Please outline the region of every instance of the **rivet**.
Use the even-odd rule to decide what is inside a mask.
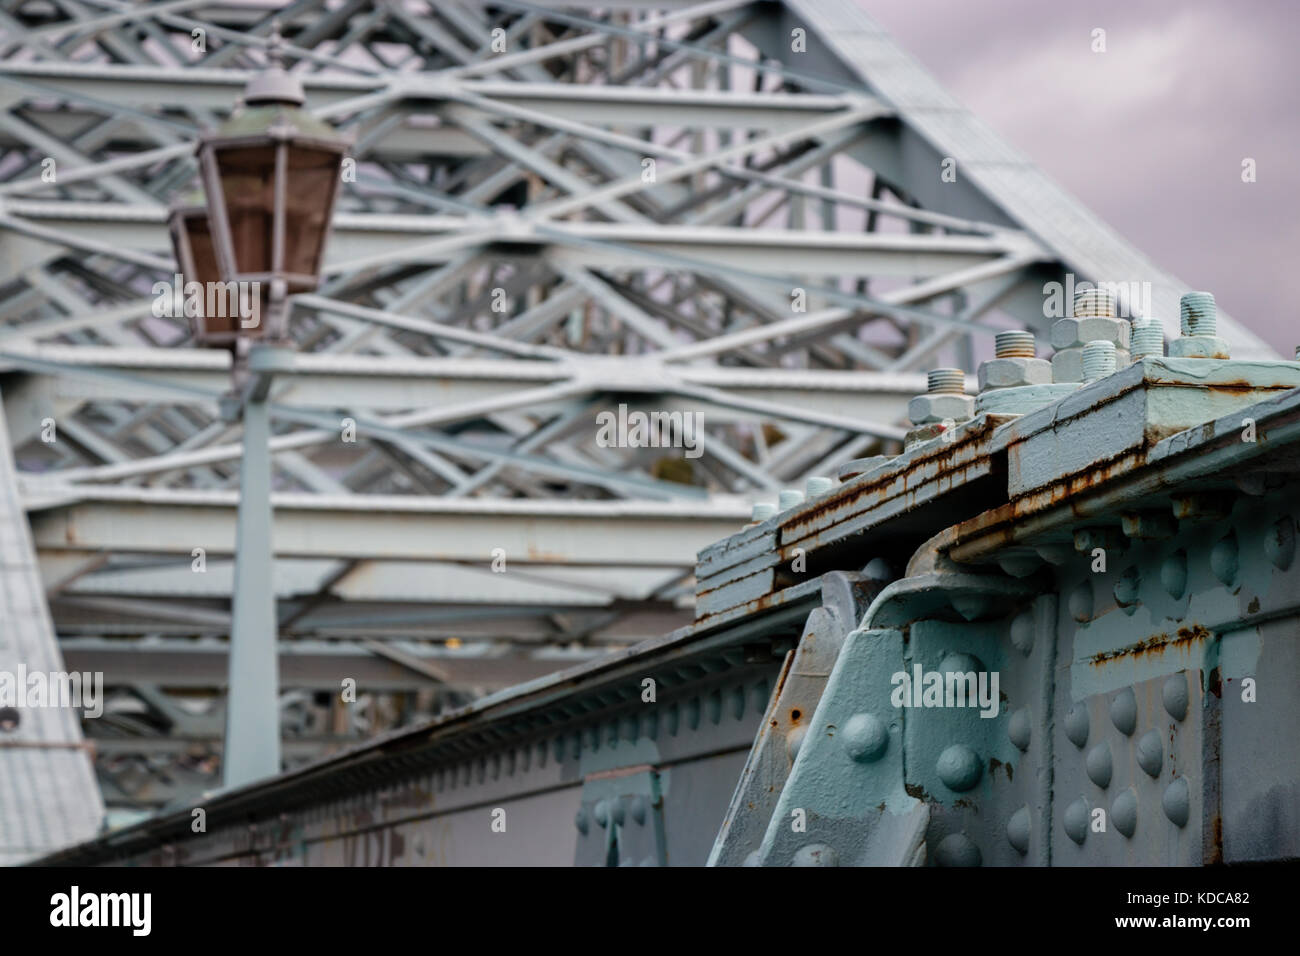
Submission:
[[[1137,820],[1137,798],[1133,788],[1127,788],[1117,795],[1111,807],[1111,818],[1117,830],[1127,838],[1131,838],[1135,832]]]
[[[1009,740],[1022,752],[1026,752],[1031,740],[1031,722],[1029,711],[1025,708],[1019,708],[1010,715],[1007,731]]]
[[[1156,778],[1160,775],[1163,765],[1164,750],[1161,732],[1157,730],[1152,730],[1141,736],[1136,749],[1136,758],[1139,765],[1150,777]]]
[[[839,865],[838,857],[835,851],[826,844],[816,843],[803,846],[794,854],[793,865],[797,867],[834,867]]]
[[[983,662],[976,656],[962,652],[950,652],[944,656],[939,665],[940,674],[956,673],[961,674],[972,672],[978,674],[986,671]]]
[[[976,867],[982,864],[982,856],[977,846],[966,835],[957,833],[949,835],[940,841],[935,851],[935,860],[938,865],[946,867]]]
[[[1091,622],[1094,609],[1094,601],[1093,590],[1091,582],[1085,579],[1073,588],[1068,597],[1068,607],[1072,617],[1077,622],[1083,624]]]
[[[635,795],[631,801],[631,816],[635,823],[639,825],[644,825],[647,817],[648,803],[647,797],[643,795]]]
[[[1188,707],[1188,683],[1186,674],[1181,672],[1167,678],[1162,688],[1162,702],[1167,712],[1177,721],[1181,721],[1185,718]]]
[[[585,809],[580,808],[575,815],[575,826],[581,834],[586,835],[589,828],[589,822],[587,813]]]
[[[1264,538],[1264,551],[1271,563],[1280,570],[1287,570],[1291,566],[1296,550],[1295,520],[1289,515],[1285,515],[1267,529]]]
[[[1015,617],[1010,625],[1010,639],[1012,644],[1026,656],[1032,652],[1035,636],[1034,619],[1032,611],[1025,611]]]
[[[1169,595],[1175,599],[1181,598],[1185,592],[1187,581],[1187,561],[1185,551],[1180,549],[1167,557],[1163,562],[1161,566],[1160,576],[1162,584]]]
[[[1190,791],[1185,778],[1177,778],[1166,788],[1162,797],[1162,807],[1168,819],[1180,828],[1184,827],[1188,821],[1190,812]]]
[[[1235,532],[1231,532],[1211,547],[1210,560],[1211,569],[1217,579],[1225,585],[1231,585],[1237,576],[1238,568],[1238,545]]]
[[[609,823],[609,809],[608,802],[602,799],[595,804],[594,811],[594,816],[598,825],[603,828],[607,827]]]
[[[1110,748],[1103,742],[1092,748],[1088,753],[1085,759],[1085,765],[1087,774],[1094,784],[1103,789],[1107,788],[1111,780],[1113,768]]]
[[[1089,717],[1086,706],[1081,703],[1077,703],[1072,706],[1065,719],[1065,732],[1067,737],[1076,747],[1081,749],[1086,744],[1089,734]]]
[[[1136,566],[1131,566],[1120,575],[1113,587],[1113,593],[1117,604],[1126,614],[1131,616],[1136,610],[1141,583],[1140,572]]]
[[[1089,814],[1089,807],[1085,798],[1081,797],[1065,808],[1063,815],[1063,828],[1070,839],[1080,846],[1084,843],[1087,835]]]
[[[1006,833],[1008,841],[1013,848],[1023,856],[1027,853],[1029,847],[1031,827],[1031,816],[1027,806],[1022,806],[1009,819],[1006,828]]]
[[[889,740],[888,731],[883,722],[870,713],[858,713],[849,718],[843,729],[844,747],[853,760],[862,763],[873,762],[881,757],[887,748]]]
[[[1116,729],[1126,736],[1130,736],[1136,727],[1137,713],[1137,707],[1135,695],[1131,688],[1126,688],[1121,691],[1111,700],[1109,710],[1110,717]]]
[[[787,750],[788,756],[792,763],[796,758],[806,733],[806,726],[801,725],[792,729],[786,738]]]
[[[950,789],[957,792],[967,791],[977,784],[982,774],[982,764],[979,757],[974,751],[962,744],[953,744],[946,748],[940,755],[936,764],[936,770],[943,783]]]

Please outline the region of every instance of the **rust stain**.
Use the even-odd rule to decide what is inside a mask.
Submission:
[[[1153,658],[1161,656],[1168,650],[1188,646],[1194,642],[1211,640],[1215,636],[1212,632],[1200,624],[1189,627],[1180,628],[1173,637],[1164,633],[1155,635],[1137,643],[1121,648],[1102,652],[1091,656],[1088,662],[1093,666],[1102,666],[1121,658],[1139,659],[1148,657]]]

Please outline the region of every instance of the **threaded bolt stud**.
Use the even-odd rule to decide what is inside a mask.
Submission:
[[[965,390],[965,374],[963,370],[952,368],[938,368],[929,371],[927,375],[927,389],[930,394],[941,393],[964,394]]]
[[[1093,382],[1116,372],[1117,364],[1116,348],[1113,342],[1102,340],[1096,340],[1084,344],[1082,356],[1082,370],[1084,382]]]
[[[1208,292],[1190,292],[1183,295],[1180,300],[1180,323],[1182,334],[1186,336],[1207,336],[1212,337],[1217,334],[1217,310],[1214,295]]]
[[[995,335],[995,357],[1000,358],[1013,358],[1017,357],[1032,358],[1036,356],[1035,338],[1033,333],[1029,331],[1012,330],[1000,332]]]
[[[1116,303],[1114,294],[1107,290],[1093,288],[1075,293],[1073,308],[1073,316],[1078,317],[1115,317]]]
[[[1156,319],[1150,318],[1134,325],[1132,331],[1132,356],[1135,361],[1148,357],[1164,357],[1164,332],[1162,324]]]

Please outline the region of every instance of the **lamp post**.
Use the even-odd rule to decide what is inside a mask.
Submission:
[[[274,373],[292,367],[288,295],[316,289],[348,140],[304,110],[302,86],[282,66],[283,45],[277,28],[268,47],[269,67],[248,82],[242,104],[219,130],[201,137],[197,152],[207,207],[191,204],[173,206],[169,221],[173,245],[188,289],[196,282],[202,302],[187,311],[194,320],[194,338],[201,345],[233,350],[232,390],[222,401],[223,416],[243,423],[229,665],[227,712],[223,759],[223,784],[229,789],[280,772],[277,627],[273,574],[270,432],[267,398]]]

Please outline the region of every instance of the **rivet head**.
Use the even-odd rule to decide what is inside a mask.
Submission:
[[[967,791],[977,784],[982,774],[982,764],[978,755],[967,746],[959,744],[948,746],[940,755],[935,768],[943,783],[950,789],[957,792]]]
[[[1210,560],[1211,569],[1217,579],[1225,585],[1231,585],[1236,578],[1239,566],[1238,559],[1238,545],[1235,533],[1231,532],[1211,547]]]
[[[1126,736],[1130,736],[1136,728],[1137,714],[1137,707],[1135,695],[1131,688],[1126,688],[1121,691],[1111,700],[1109,710],[1110,718],[1116,729]]]
[[[1137,820],[1137,798],[1133,788],[1127,788],[1116,796],[1111,808],[1111,818],[1117,830],[1126,838],[1131,838],[1135,832]]]
[[[796,759],[802,743],[806,734],[806,726],[799,726],[792,729],[787,736],[786,740],[788,757],[792,762]]]
[[[1085,759],[1086,772],[1090,780],[1100,788],[1105,789],[1111,781],[1113,769],[1111,753],[1108,745],[1103,742],[1090,749]]]
[[[963,834],[951,834],[940,841],[935,851],[935,860],[938,865],[946,867],[976,867],[982,864],[982,856],[978,848],[973,841]]]
[[[1264,538],[1264,547],[1265,553],[1271,563],[1280,570],[1288,570],[1295,556],[1296,544],[1295,519],[1286,514],[1267,529]]]
[[[1185,778],[1177,778],[1166,788],[1162,797],[1162,807],[1168,819],[1180,828],[1184,827],[1188,821],[1190,812],[1190,792],[1188,784]]]
[[[1031,816],[1027,806],[1022,806],[1009,819],[1006,828],[1006,833],[1008,841],[1013,848],[1023,856],[1027,853],[1029,847],[1031,826]]]
[[[599,826],[603,828],[607,827],[609,822],[609,807],[606,800],[600,800],[595,804],[594,811],[594,817]]]
[[[1162,701],[1167,713],[1177,721],[1181,721],[1185,718],[1188,708],[1188,683],[1186,673],[1182,671],[1167,678],[1162,688]]]
[[[1089,813],[1089,807],[1085,798],[1081,797],[1065,808],[1063,815],[1063,827],[1067,835],[1072,841],[1081,846],[1087,837]]]
[[[1159,730],[1151,730],[1141,737],[1136,748],[1136,758],[1139,765],[1150,777],[1155,778],[1159,776],[1163,766],[1164,749],[1162,736]]]
[[[639,825],[644,825],[646,821],[648,809],[648,798],[643,795],[638,795],[632,798],[630,810],[633,821]]]
[[[1027,751],[1031,739],[1032,727],[1029,711],[1025,708],[1019,708],[1010,715],[1007,731],[1009,740],[1022,752]]]
[[[839,865],[838,857],[834,849],[824,844],[816,843],[803,846],[794,854],[793,865],[797,867],[834,867]]]
[[[589,829],[589,822],[587,813],[585,809],[580,808],[575,815],[575,826],[581,834],[586,835]]]
[[[1031,653],[1035,639],[1033,612],[1025,611],[1013,619],[1010,629],[1010,639],[1013,645],[1023,654],[1027,656]]]
[[[1072,617],[1077,623],[1086,624],[1092,620],[1094,609],[1094,601],[1093,588],[1091,582],[1085,579],[1073,588],[1068,597],[1068,607]]]
[[[844,746],[852,759],[861,763],[873,762],[881,757],[887,748],[889,740],[888,731],[884,723],[872,714],[859,713],[854,715],[846,722],[843,732]]]
[[[1180,549],[1166,558],[1162,563],[1160,573],[1161,582],[1168,594],[1175,599],[1181,598],[1186,591],[1187,577],[1187,561],[1185,551]]]
[[[1077,703],[1072,706],[1065,719],[1064,726],[1067,739],[1077,747],[1081,749],[1086,744],[1089,734],[1089,716],[1086,706],[1082,703]]]

